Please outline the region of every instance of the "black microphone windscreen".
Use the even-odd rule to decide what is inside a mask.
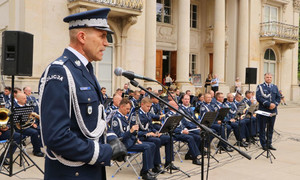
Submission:
[[[117,76],[122,76],[123,69],[119,67],[117,67],[116,69],[115,67],[114,74]]]

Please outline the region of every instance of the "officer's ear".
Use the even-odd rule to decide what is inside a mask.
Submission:
[[[85,31],[78,31],[76,35],[77,41],[81,43],[81,44],[85,44],[86,39],[86,35],[87,35]]]

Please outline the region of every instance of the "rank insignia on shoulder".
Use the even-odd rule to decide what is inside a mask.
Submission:
[[[55,61],[51,64],[62,65],[65,63],[61,60],[57,60],[59,61]]]
[[[87,108],[87,112],[89,115],[92,114],[92,106],[88,106]]]
[[[113,128],[114,127],[117,127],[118,125],[118,123],[115,119],[112,123]]]
[[[81,62],[78,60],[76,60],[75,63],[77,66],[81,66]]]

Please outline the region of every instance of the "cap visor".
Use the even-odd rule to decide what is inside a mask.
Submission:
[[[111,34],[115,34],[114,33],[110,28],[98,27],[93,27],[100,30],[107,31],[107,33]]]

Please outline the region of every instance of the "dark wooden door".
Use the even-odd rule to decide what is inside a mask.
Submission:
[[[171,54],[171,58],[170,71],[170,75],[172,79],[176,80],[176,68],[177,64],[176,66],[177,62],[177,51],[172,51]]]
[[[162,73],[163,68],[162,68],[163,52],[162,50],[156,50],[156,80],[162,83],[163,76]]]
[[[213,53],[210,53],[209,56],[209,74],[213,74]]]

